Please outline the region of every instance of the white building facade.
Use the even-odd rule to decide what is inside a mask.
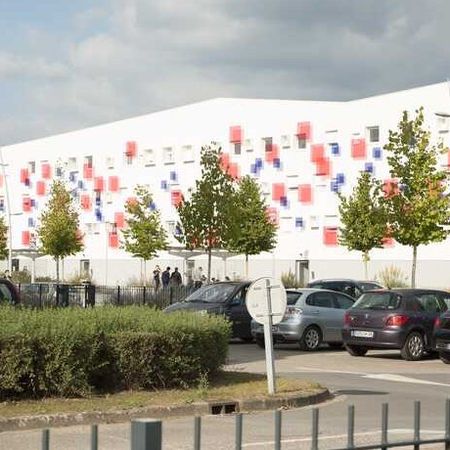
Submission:
[[[442,141],[449,146],[450,97],[447,82],[424,87],[347,102],[286,101],[278,100],[216,99],[108,124],[9,146],[2,148],[5,173],[0,179],[0,210],[9,215],[5,187],[9,189],[13,250],[27,250],[36,246],[36,232],[53,178],[59,177],[65,180],[78,206],[85,247],[83,253],[65,260],[65,277],[88,272],[98,284],[128,283],[140,278],[142,264],[120,249],[120,230],[124,225],[124,204],[130,199],[137,184],[148,185],[154,197],[154,206],[161,211],[162,221],[171,236],[178,218],[175,205],[200,175],[200,148],[214,141],[220,144],[231,173],[237,176],[249,174],[258,180],[270,206],[269,213],[279,225],[277,248],[271,253],[250,257],[250,276],[280,275],[291,270],[304,280],[326,277],[363,278],[362,256],[337,245],[337,229],[339,225],[337,189],[349,194],[361,170],[367,170],[386,182],[390,179],[384,150],[389,130],[395,130],[404,110],[414,113],[420,106],[424,107],[426,126],[431,130],[434,142]],[[418,286],[450,287],[446,274],[450,272],[450,240],[418,248]],[[387,239],[385,248],[373,251],[369,268],[371,279],[383,268],[393,264],[409,275],[412,250]],[[244,277],[244,260],[238,257],[214,260],[212,276],[222,279],[227,275],[232,278]],[[159,258],[147,265],[149,274],[155,264],[177,266],[185,273],[194,266],[206,265],[202,255],[187,261],[162,251]],[[36,275],[54,274],[54,263],[48,256],[36,259]],[[19,266],[30,269],[31,261],[20,258]],[[441,160],[442,167],[448,167],[449,159],[446,153]]]

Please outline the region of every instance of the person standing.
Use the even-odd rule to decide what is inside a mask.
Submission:
[[[170,267],[167,267],[165,271],[163,272],[161,277],[162,281],[163,288],[167,288],[169,286],[170,278],[171,278],[170,271]]]
[[[203,282],[202,278],[203,272],[203,270],[201,266],[199,267],[194,272],[194,288],[197,289],[201,287]]]
[[[173,272],[170,277],[170,281],[171,285],[178,286],[180,286],[182,283],[182,277],[177,267],[175,267]]]
[[[153,273],[153,284],[155,292],[156,292],[159,290],[161,282],[160,277],[161,270],[159,266],[160,265],[157,265],[154,270]]]

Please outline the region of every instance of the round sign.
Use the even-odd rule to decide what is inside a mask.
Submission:
[[[282,321],[285,313],[287,302],[286,291],[281,281],[270,277],[263,277],[253,282],[248,289],[246,296],[246,305],[249,313],[254,320],[262,324],[269,323],[269,317],[272,316],[272,324],[276,324]]]

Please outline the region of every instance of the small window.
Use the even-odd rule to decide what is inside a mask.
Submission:
[[[146,149],[143,151],[144,165],[146,166],[150,166],[155,164],[154,150],[152,149]]]
[[[287,305],[290,306],[295,305],[299,298],[301,297],[302,293],[303,292],[299,292],[289,291],[286,293],[287,297]]]
[[[77,169],[77,158],[75,157],[69,157],[68,160],[68,170],[71,171],[76,171]]]
[[[106,167],[109,169],[113,169],[114,167],[114,158],[112,156],[108,156],[106,159]]]
[[[241,153],[242,146],[241,148],[241,143],[239,142],[240,143],[236,143],[232,144],[234,145],[234,154],[238,155],[242,154]]]
[[[192,162],[195,160],[194,155],[193,147],[190,145],[186,145],[182,147],[183,161],[186,162]]]
[[[29,162],[28,163],[28,167],[30,174],[34,174],[35,172],[35,168],[36,166],[35,161],[31,161]]]
[[[334,306],[333,296],[331,293],[325,292],[317,292],[312,294],[308,297],[308,298],[306,302],[308,305],[321,308],[333,308]]]
[[[281,138],[281,147],[284,148],[290,148],[291,146],[291,137],[288,135],[282,135]]]
[[[253,144],[251,140],[252,139],[246,139],[244,140],[243,149],[247,152],[252,152],[253,150]]]
[[[270,152],[272,151],[273,139],[272,137],[264,137],[266,138],[262,138],[262,144],[265,152]]]
[[[311,230],[318,230],[319,228],[319,220],[318,216],[310,216],[310,221],[309,219],[310,225]]]
[[[174,235],[176,229],[176,225],[175,221],[168,221],[167,220],[166,225],[168,232],[170,235]]]
[[[164,163],[167,164],[172,164],[175,162],[174,157],[174,151],[172,147],[167,147],[163,148],[163,153]]]
[[[93,166],[93,157],[91,156],[85,156],[84,160],[84,164],[89,168],[92,168]]]
[[[347,297],[342,295],[336,294],[335,297],[336,302],[338,310],[339,309],[346,309],[344,310],[351,308],[354,303],[355,302],[351,299]]]
[[[447,133],[449,130],[450,120],[450,116],[446,114],[436,114],[437,126],[439,134],[440,133]]]
[[[373,127],[369,127],[367,128],[368,132],[369,142],[374,143],[378,143],[379,141],[379,126],[375,126]]]
[[[306,149],[307,143],[307,141],[306,136],[302,135],[298,135],[297,138],[297,147],[300,149]]]

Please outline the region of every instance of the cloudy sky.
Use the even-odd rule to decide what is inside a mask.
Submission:
[[[0,144],[6,144],[125,118],[214,97],[236,97],[333,100],[346,100],[443,81],[450,77],[450,2],[445,0],[93,0],[0,0]]]

